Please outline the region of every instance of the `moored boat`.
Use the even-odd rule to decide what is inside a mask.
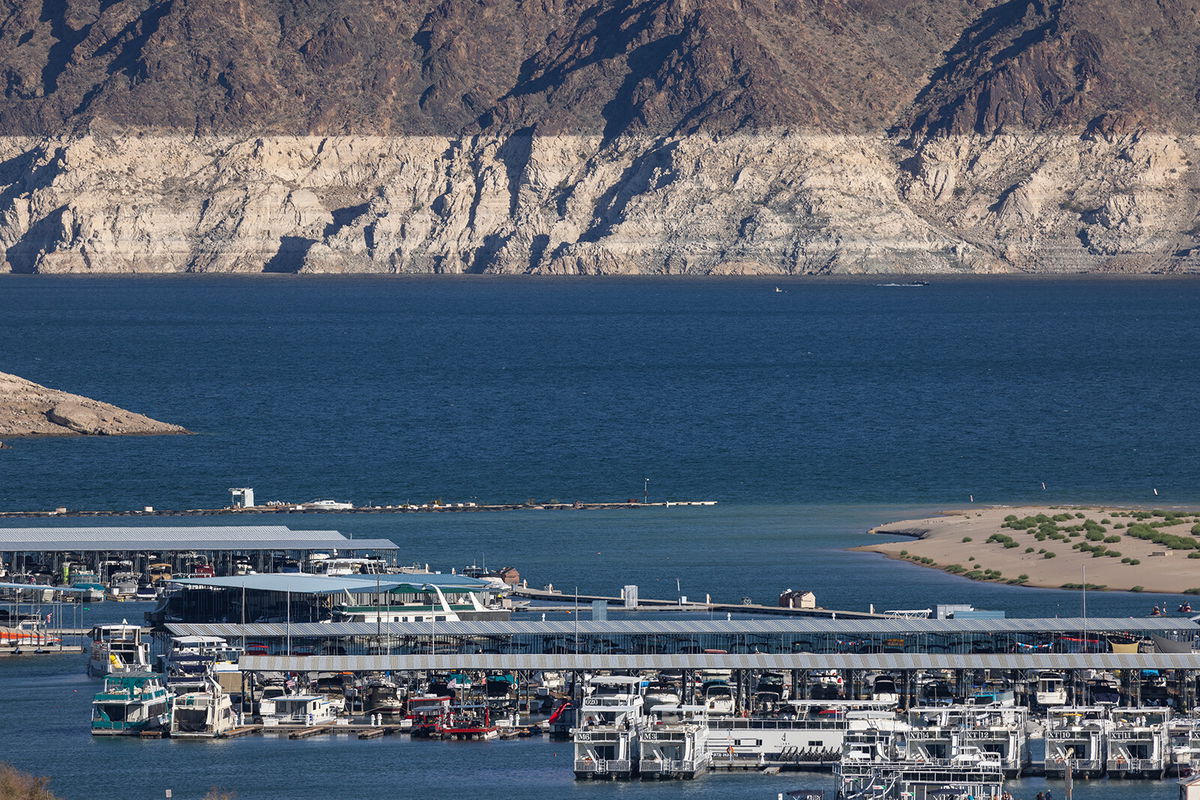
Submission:
[[[170,722],[170,736],[180,738],[219,738],[237,725],[237,716],[230,697],[214,679],[207,678],[201,690],[184,693],[176,697],[172,703]]]
[[[149,659],[149,644],[142,641],[140,626],[130,624],[125,619],[121,623],[96,625],[91,629],[89,657],[86,668],[88,675],[97,676],[148,672],[150,668]]]
[[[111,675],[105,678],[104,688],[93,697],[91,731],[93,735],[139,735],[144,732],[164,730],[170,723],[171,696],[158,676],[146,673]]]

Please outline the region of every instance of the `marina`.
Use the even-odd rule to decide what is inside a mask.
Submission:
[[[836,611],[819,607],[812,592],[782,590],[778,606],[646,598],[635,584],[612,596],[529,588],[514,567],[443,572],[398,564],[397,548],[331,531],[294,532],[285,528],[60,529],[52,538],[25,528],[7,535],[0,559],[19,582],[40,574],[49,582],[5,584],[44,643],[82,640],[87,654],[82,670],[104,682],[92,701],[91,732],[98,737],[216,740],[270,737],[298,743],[346,736],[364,742],[386,738],[472,742],[541,738],[571,740],[573,777],[581,781],[705,781],[723,774],[825,774],[842,800],[962,796],[998,799],[1012,782],[1031,779],[1153,781],[1190,774],[1200,766],[1200,626],[1188,617],[1013,618],[961,604],[900,611]],[[61,611],[67,599],[122,604],[121,581],[154,589],[143,620],[54,628],[39,623],[46,603]],[[122,565],[116,577],[103,571],[110,561]],[[103,591],[89,600],[92,581]]]

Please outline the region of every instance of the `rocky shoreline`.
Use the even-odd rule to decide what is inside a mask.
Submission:
[[[310,273],[615,275],[769,275],[1175,273],[1200,271],[1200,253],[1191,248],[1197,208],[1184,177],[1200,159],[1200,139],[1170,134],[1086,135],[1021,132],[985,137],[967,133],[909,147],[886,135],[769,131],[624,138],[614,141],[585,135],[409,136],[219,136],[100,134],[48,138],[0,137],[0,164],[24,166],[20,171],[0,169],[0,271],[19,273]]]
[[[188,430],[180,426],[158,421],[137,413],[85,397],[49,388],[8,373],[0,373],[0,437],[7,438],[41,436],[93,436],[187,434]]]

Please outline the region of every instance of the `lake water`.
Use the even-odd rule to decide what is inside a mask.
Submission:
[[[623,583],[639,583],[644,595],[674,597],[677,578],[684,595],[771,602],[782,588],[811,587],[827,607],[894,608],[963,601],[1024,616],[1078,613],[1077,593],[984,585],[846,550],[873,524],[967,503],[1120,501],[1168,506],[1200,503],[1197,281],[958,280],[912,289],[862,283],[754,281],[207,278],[8,278],[0,280],[0,369],[188,426],[196,436],[19,440],[0,454],[0,508],[212,507],[226,503],[228,486],[254,486],[260,500],[327,497],[362,502],[581,500],[637,498],[649,477],[651,499],[716,499],[718,507],[596,512],[288,517],[264,521],[393,538],[406,559],[446,569],[474,561],[513,564],[534,584],[614,594]],[[352,740],[189,742],[92,741],[85,725],[91,691],[77,656],[0,664],[0,758],[53,778],[56,791],[68,798],[198,797],[213,784],[235,790],[239,798],[456,797],[464,788],[530,797],[763,798],[822,778],[722,776],[680,786],[576,786],[569,777],[569,747],[544,741],[466,745]],[[1077,790],[1098,800],[1174,796],[1174,787],[1099,782]],[[1092,593],[1090,613],[1144,614],[1153,597]],[[1032,797],[1041,783],[1025,781],[1013,794]]]

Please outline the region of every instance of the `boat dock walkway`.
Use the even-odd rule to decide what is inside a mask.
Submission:
[[[61,508],[45,511],[0,511],[0,519],[35,518],[168,517],[229,515],[234,516],[329,514],[380,514],[573,510],[628,510],[648,508],[715,506],[718,501],[678,501],[644,502],[636,500],[557,503],[508,503],[504,504],[442,503],[361,506],[343,509],[308,507],[302,504],[177,510],[146,508],[138,510],[76,510]]]
[[[887,615],[858,611],[851,611],[820,608],[796,608],[745,603],[688,602],[682,603],[678,600],[638,598],[638,607],[647,610],[672,609],[684,611],[817,617],[836,619],[889,619],[894,618]],[[522,586],[511,589],[512,596],[547,602],[590,604],[594,601],[604,601],[610,604],[621,604],[625,601],[620,597],[584,594],[569,594],[555,590],[536,589]]]
[[[330,722],[312,726],[247,724],[234,729],[224,735],[225,738],[258,734],[279,736],[294,740],[305,739],[321,735],[353,735],[360,739],[371,739],[395,734],[401,732],[399,725],[341,724]]]

